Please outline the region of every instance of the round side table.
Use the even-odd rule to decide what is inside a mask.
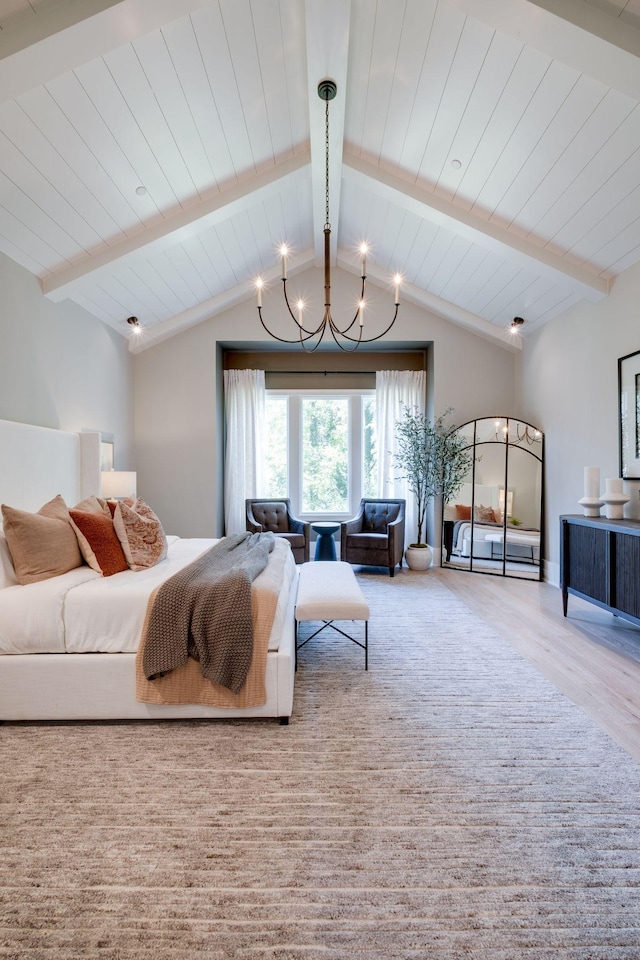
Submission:
[[[340,528],[340,522],[320,522],[311,524],[312,530],[317,533],[316,546],[314,560],[334,561],[337,560],[334,537],[333,536]]]

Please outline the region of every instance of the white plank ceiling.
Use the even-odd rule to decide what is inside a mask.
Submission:
[[[640,259],[640,0],[119,0],[0,0],[0,250],[37,276],[47,298],[73,300],[126,337],[132,332],[126,317],[137,315],[146,335],[131,346],[138,351],[253,295],[255,276],[278,277],[276,249],[284,239],[293,248],[292,269],[320,263],[324,207],[324,107],[315,90],[320,79],[331,75],[339,86],[331,107],[331,217],[333,262],[358,274],[356,245],[369,240],[368,275],[378,284],[398,270],[409,298],[453,321],[477,327],[502,341],[514,315],[524,317],[523,336],[582,299],[606,298],[619,273]]]

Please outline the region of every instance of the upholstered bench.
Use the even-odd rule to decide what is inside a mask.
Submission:
[[[297,666],[297,651],[328,626],[365,650],[365,670],[368,670],[368,622],[370,615],[370,610],[350,564],[342,561],[317,561],[302,564],[300,568],[298,591],[295,610],[296,630],[296,668]],[[364,643],[335,626],[335,621],[362,620],[365,626]],[[299,644],[298,633],[299,624],[304,621],[323,621],[322,625],[309,637]]]

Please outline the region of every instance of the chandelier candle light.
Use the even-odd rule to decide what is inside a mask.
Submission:
[[[382,332],[372,337],[364,337],[364,325],[367,245],[363,243],[360,248],[362,269],[360,297],[352,320],[342,328],[337,325],[332,316],[331,303],[330,247],[331,227],[329,220],[329,102],[336,97],[337,87],[333,80],[325,79],[318,84],[318,95],[325,103],[325,215],[324,238],[324,313],[319,325],[310,329],[303,324],[304,300],[296,300],[297,317],[293,310],[287,293],[287,264],[288,248],[284,244],[280,247],[283,294],[287,310],[296,327],[297,336],[291,339],[278,336],[267,327],[262,312],[262,291],[265,283],[260,276],[256,281],[258,314],[263,328],[272,338],[284,343],[299,343],[308,353],[316,350],[324,336],[325,332],[329,331],[337,345],[345,352],[353,351],[362,343],[369,343],[380,339],[391,329],[398,315],[401,276],[397,273],[394,278],[395,295],[394,302],[395,309],[390,323]]]

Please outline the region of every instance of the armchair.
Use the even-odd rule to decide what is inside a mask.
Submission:
[[[341,524],[341,560],[356,564],[382,566],[388,566],[390,577],[394,576],[396,563],[401,567],[404,548],[406,500],[402,499],[362,499],[357,516],[350,520]]]
[[[288,540],[292,550],[296,564],[300,564],[309,561],[310,551],[310,523],[301,521],[292,515],[289,498],[267,499],[246,499],[246,529],[253,533],[269,531]]]

